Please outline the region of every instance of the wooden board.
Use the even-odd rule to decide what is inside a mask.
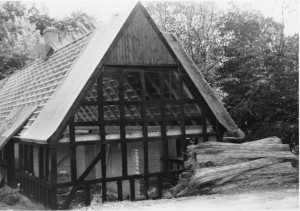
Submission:
[[[142,65],[149,64],[147,65],[170,64],[176,64],[172,56],[169,51],[166,47],[145,15],[142,11],[138,11],[129,25],[123,33],[115,48],[114,48],[105,64],[114,65]]]
[[[13,109],[4,121],[0,128],[0,150],[2,149],[7,142],[13,135],[20,130],[24,123],[28,120],[31,115],[36,109],[38,107],[34,106],[29,106],[31,107],[18,107]]]

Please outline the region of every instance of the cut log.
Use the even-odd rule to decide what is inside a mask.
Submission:
[[[200,147],[198,146],[203,146],[202,148],[207,148],[205,147],[204,146],[209,146],[207,147],[214,146],[222,146],[224,150],[225,148],[226,150],[226,146],[232,149],[234,148],[231,147],[236,147],[235,149],[246,149],[248,150],[252,148],[254,150],[260,149],[260,147],[264,147],[263,148],[272,150],[274,148],[279,147],[279,150],[288,150],[290,149],[286,147],[289,145],[283,144],[282,144],[281,140],[277,137],[269,137],[271,138],[267,138],[254,141],[250,142],[246,142],[241,144],[232,143],[216,142],[208,141],[210,142],[203,142],[196,145],[192,145],[188,146],[188,150],[189,152],[193,152],[194,149]],[[273,145],[274,146],[269,146],[269,145]],[[269,151],[267,150],[266,150],[264,151]]]
[[[268,184],[282,184],[293,183],[298,181],[298,178],[294,175],[285,175],[287,176],[283,176],[271,177],[273,178],[268,177],[263,179],[253,179],[253,180],[246,183],[248,186],[267,185]]]
[[[181,179],[189,179],[194,175],[190,172],[183,172],[180,176]]]
[[[240,187],[242,186],[236,183],[227,183],[224,185],[212,187],[207,191],[210,193],[221,193],[227,191],[229,191],[236,188]]]
[[[280,159],[272,158],[264,158],[256,160],[242,163],[241,163],[225,166],[200,169],[195,170],[195,173],[191,180],[190,185],[191,186],[200,186],[207,183],[216,181],[232,175],[239,174],[243,173],[243,172],[268,166],[278,163],[282,162],[281,161]]]
[[[177,196],[184,196],[188,194],[189,190],[189,188],[187,187],[185,188],[176,195]]]
[[[271,184],[283,184],[294,183],[298,182],[298,177],[295,175],[287,175],[283,176],[277,175],[258,175],[260,176],[250,177],[246,179],[239,179],[238,181],[238,177],[227,183],[228,184],[236,184],[240,187],[249,186],[263,186]]]
[[[238,144],[230,143],[214,142],[208,141],[210,142],[201,143],[190,148],[192,149],[194,153],[216,153],[228,150],[233,150],[252,151],[290,151],[290,148],[288,144],[266,144],[268,145],[262,144]]]
[[[212,154],[206,153],[208,154],[200,154],[202,153],[197,154],[196,159],[197,157],[197,162],[201,162],[199,163],[210,161],[216,165],[216,160],[223,161],[221,160],[236,159],[248,159],[269,158],[287,159],[290,160],[298,160],[298,156],[295,155],[289,151],[286,152],[284,151],[268,152],[270,151],[255,151],[257,152],[242,151],[228,150],[223,152]]]
[[[198,155],[194,156],[196,157],[195,163],[200,163],[211,161],[215,166],[219,166],[230,165],[238,163],[246,162],[249,160],[247,159],[235,159],[228,157],[224,157],[217,155],[217,156],[213,154],[200,154],[202,155]],[[193,165],[193,169],[196,169],[197,167],[197,165],[195,164]]]
[[[187,180],[180,180],[178,184],[175,186],[169,189],[169,191],[171,194],[175,196],[176,195],[179,193],[187,187],[188,187],[189,183],[189,181]]]
[[[223,178],[215,183],[215,185],[217,185],[218,186],[223,184],[229,181],[232,181],[232,179],[237,177],[241,174],[237,173],[239,174],[234,174]]]
[[[298,161],[298,156],[293,154],[290,150],[290,145],[282,144],[280,139],[276,137],[268,138],[240,144],[216,142],[204,142],[194,145],[188,147],[188,151],[190,155],[190,160],[184,165],[189,168],[192,166],[193,171],[183,173],[178,184],[169,191],[175,196],[187,195],[187,194],[200,192],[203,193],[214,193],[229,190],[236,187],[255,186],[261,186],[271,184],[279,184],[293,182],[297,182],[299,175],[298,170],[291,165],[291,161]],[[208,167],[207,163],[213,163],[213,167]]]
[[[245,181],[249,179],[263,178],[263,177],[267,178],[282,177],[288,175],[295,175],[296,178],[298,173],[297,169],[293,168],[290,162],[286,162],[282,163],[276,164],[253,170],[247,171],[243,172],[245,173],[239,174],[231,175],[220,180],[216,182],[216,185],[221,185],[227,182],[232,181],[237,181],[241,180]]]
[[[235,180],[228,182],[228,183],[216,186],[210,187],[209,192],[210,193],[222,193],[236,188],[240,188],[244,189],[246,187],[264,187],[268,185],[272,185],[276,184],[280,185],[281,184],[287,184],[296,183],[298,182],[298,178],[293,175],[288,175],[283,177],[263,178],[255,178],[252,180],[243,180],[235,181]]]
[[[282,144],[281,139],[275,136],[273,137],[271,137],[267,138],[254,141],[242,143],[244,145],[249,145],[262,144],[266,144],[264,145],[271,144]]]
[[[292,167],[291,162],[284,162],[282,163],[276,164],[268,166],[264,168],[254,170],[245,172],[243,175],[246,176],[252,177],[255,175],[271,175],[275,174],[280,175],[285,175],[289,174],[291,175],[296,174],[298,173],[297,169]]]

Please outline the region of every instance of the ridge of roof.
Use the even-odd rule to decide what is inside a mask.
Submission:
[[[165,32],[161,32],[166,40],[177,57],[181,64],[185,69],[194,83],[197,88],[211,109],[213,113],[221,124],[227,129],[227,131],[231,133],[238,138],[244,138],[245,134],[240,130],[223,105],[217,98],[209,85],[196,65],[190,57],[186,53],[183,49],[182,46],[175,35],[171,33]]]

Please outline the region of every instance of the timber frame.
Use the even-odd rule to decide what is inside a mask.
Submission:
[[[155,67],[111,66],[107,67],[105,66],[96,82],[98,101],[92,101],[82,100],[78,108],[73,110],[72,115],[68,122],[68,129],[70,138],[70,142],[40,145],[36,143],[23,142],[15,137],[15,141],[19,144],[20,176],[21,192],[34,199],[53,209],[67,209],[79,188],[83,188],[85,195],[85,205],[90,205],[91,187],[96,184],[101,184],[102,190],[102,198],[103,202],[107,201],[107,191],[106,184],[109,182],[116,182],[118,187],[118,200],[123,200],[122,187],[122,181],[129,181],[130,185],[130,199],[135,201],[135,180],[143,179],[145,186],[145,198],[149,198],[149,177],[156,177],[158,182],[158,192],[157,199],[162,196],[163,185],[162,182],[164,177],[171,177],[173,184],[178,174],[182,172],[182,168],[173,164],[182,163],[177,160],[168,159],[168,141],[170,137],[180,139],[183,150],[185,152],[189,138],[197,138],[202,137],[205,142],[211,137],[217,137],[218,141],[222,141],[222,126],[216,121],[201,95],[197,94],[195,87],[190,83],[195,99],[190,99],[184,98],[184,83],[188,78],[179,65],[177,67],[173,66]],[[127,168],[127,144],[132,142],[140,142],[143,144],[144,168],[144,174],[128,175]],[[117,143],[121,145],[122,169],[122,176],[112,177],[106,177],[106,145]],[[91,163],[81,175],[77,175],[76,164],[76,147],[87,145],[101,145],[101,151],[96,155]],[[59,147],[68,147],[70,155],[70,175],[71,181],[64,183],[57,183],[57,162],[56,149]],[[164,167],[161,172],[149,173],[148,143],[159,138],[160,138],[163,152],[162,162]],[[124,100],[124,74],[134,73],[140,76],[141,88],[141,96],[139,100]],[[164,94],[164,89],[166,86],[164,72],[169,69],[178,72],[179,95],[177,99],[165,99]],[[118,100],[112,101],[105,101],[103,77],[106,73],[117,76],[118,82]],[[145,75],[147,71],[155,72],[160,78],[158,87],[161,97],[158,101],[151,98],[146,99],[147,93]],[[77,142],[75,132],[77,127],[99,127],[100,140],[90,140]],[[81,106],[96,106],[98,109],[98,121],[83,121],[75,120],[76,113]],[[134,119],[125,119],[125,105],[139,105],[141,108],[141,114],[140,118]],[[118,120],[108,120],[104,118],[105,114],[105,106],[118,104],[120,113]],[[143,134],[141,138],[126,138],[126,125],[141,125]],[[188,116],[185,111],[185,105],[189,103],[197,103],[204,111],[202,115]],[[107,140],[105,137],[107,125],[118,125],[120,129],[120,138]],[[70,193],[64,203],[59,208],[57,202],[57,189],[66,187],[71,188]],[[180,115],[177,117],[167,117],[165,114],[165,108],[167,104],[178,104]],[[194,134],[186,134],[186,123],[196,121],[202,128],[202,132]],[[38,146],[39,177],[34,177],[33,164],[33,146]],[[101,162],[101,178],[91,179],[85,179],[98,162]],[[180,126],[180,135],[167,136],[166,128],[169,123]],[[160,115],[150,119],[146,112],[148,105],[156,105],[160,110]],[[161,137],[148,137],[148,132],[147,130],[149,125],[155,125],[160,127]],[[213,132],[207,132],[206,117],[212,122]],[[182,162],[187,159],[187,153],[184,153]]]
[[[243,135],[220,102],[216,98],[196,66],[184,52],[175,37],[165,33],[161,33],[141,3],[137,4],[128,14],[116,18],[104,31],[99,30],[89,34],[67,47],[73,51],[77,50],[77,54],[71,52],[67,61],[75,62],[69,64],[64,60],[56,67],[59,80],[46,100],[42,99],[36,104],[37,108],[14,132],[13,136],[0,152],[0,165],[5,168],[9,179],[8,183],[12,186],[20,182],[20,192],[52,209],[67,209],[81,189],[84,193],[84,205],[90,204],[94,188],[100,186],[102,202],[107,202],[110,184],[116,184],[117,200],[124,200],[124,182],[128,183],[130,200],[156,198],[161,198],[166,177],[174,185],[183,169],[183,162],[187,160],[186,151],[191,139],[197,141],[222,141],[223,133],[227,131],[241,137]],[[120,149],[120,175],[108,174],[108,148],[116,144]],[[130,173],[129,147],[133,143],[140,144],[138,160],[140,170],[136,173]],[[95,146],[95,153],[81,172],[78,168],[80,160],[78,148]],[[59,181],[58,176],[60,165],[67,160],[70,181]],[[4,107],[0,104],[0,121],[6,117],[10,108]],[[41,65],[47,62],[55,64],[56,51],[47,61],[40,61]],[[150,154],[152,143],[159,143],[154,150],[160,151],[154,156]],[[176,150],[169,143],[176,141],[177,156],[171,157],[171,150]],[[151,171],[152,162],[154,157],[161,168]],[[150,194],[154,177],[157,191],[155,197]],[[62,198],[59,193],[63,189],[68,191],[67,197]],[[137,184],[142,184],[141,193],[142,197],[137,195]],[[7,101],[11,100],[17,98],[12,95]],[[63,158],[59,157],[63,149]],[[64,51],[57,51],[58,56]],[[4,85],[5,91],[10,89]],[[87,138],[81,140],[81,135]]]

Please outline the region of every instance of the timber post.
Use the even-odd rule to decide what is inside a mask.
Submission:
[[[4,156],[6,161],[7,167],[7,182],[10,186],[14,187],[16,186],[15,181],[16,174],[15,173],[15,160],[14,145],[14,141],[12,140],[6,144],[4,151]]]
[[[50,157],[51,163],[50,180],[51,187],[50,194],[51,199],[50,202],[50,208],[55,210],[56,209],[58,208],[57,199],[57,147],[56,145],[52,145],[50,149]]]

